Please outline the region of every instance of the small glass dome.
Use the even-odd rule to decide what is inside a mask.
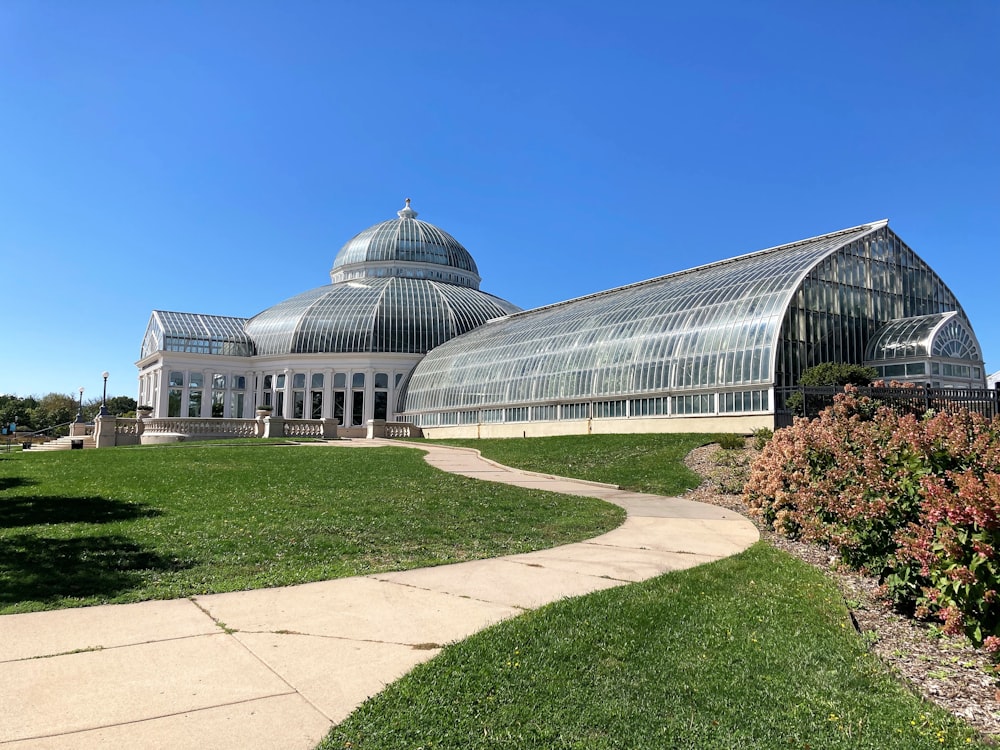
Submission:
[[[336,283],[364,277],[397,277],[429,279],[478,289],[481,280],[476,264],[471,255],[455,238],[437,227],[417,219],[417,212],[410,207],[411,200],[407,198],[403,209],[397,212],[399,218],[379,223],[357,234],[342,247],[335,258],[330,274],[331,282]]]

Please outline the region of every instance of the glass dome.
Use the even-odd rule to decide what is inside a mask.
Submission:
[[[452,338],[475,328],[492,319],[506,316],[521,309],[504,300],[473,288],[423,279],[393,277],[383,278],[364,277],[321,287],[297,295],[256,315],[246,325],[246,332],[255,343],[257,355],[364,352],[369,353],[424,353]]]
[[[368,277],[388,277],[423,278],[478,289],[481,280],[476,264],[471,255],[454,237],[435,226],[417,219],[417,212],[410,207],[410,199],[407,198],[403,209],[397,212],[399,218],[379,223],[357,234],[342,247],[335,259],[330,274],[333,283]]]

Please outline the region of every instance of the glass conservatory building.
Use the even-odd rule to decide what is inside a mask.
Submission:
[[[473,257],[451,235],[417,218],[408,201],[395,219],[376,224],[348,241],[335,256],[329,284],[303,292],[248,319],[154,310],[143,341],[139,369],[139,401],[154,406],[154,417],[253,417],[255,408],[265,405],[284,418],[335,418],[348,436],[364,434],[369,420],[405,421],[420,427],[426,436],[517,436],[595,432],[744,431],[774,426],[775,414],[804,369],[825,362],[869,364],[886,379],[949,387],[984,387],[983,356],[970,322],[950,288],[881,220],[529,311],[479,290],[480,277]]]
[[[983,359],[971,325],[956,297],[932,270],[882,220],[495,320],[434,349],[415,368],[398,401],[401,417],[422,427],[426,436],[512,436],[593,432],[695,431],[748,431],[774,425],[774,412],[804,369],[827,361],[873,364],[889,379],[949,386],[984,387]]]
[[[154,310],[147,326],[139,362],[139,403],[153,406],[153,417],[250,418],[258,406],[270,407],[274,414],[290,418],[333,418],[346,428],[341,434],[362,434],[370,419],[392,420],[401,384],[427,351],[494,318],[519,311],[515,305],[479,290],[480,276],[471,254],[449,234],[419,219],[407,201],[397,218],[377,224],[352,237],[338,252],[330,272],[330,284],[306,291],[267,309],[249,319]]]

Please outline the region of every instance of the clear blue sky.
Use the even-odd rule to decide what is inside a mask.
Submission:
[[[361,229],[392,217],[408,196],[422,218],[453,234],[477,259],[485,290],[529,308],[882,218],[940,274],[961,300],[983,345],[988,371],[1000,370],[1000,328],[995,320],[1000,283],[1000,1],[632,2],[547,0],[381,2],[287,1],[174,2],[5,0],[0,5],[0,251],[3,315],[0,331],[0,393],[100,395],[102,370],[110,370],[109,395],[135,395],[140,341],[153,308],[248,317],[294,294],[324,284],[338,248]]]

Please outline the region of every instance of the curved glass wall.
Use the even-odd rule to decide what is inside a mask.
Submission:
[[[258,354],[373,352],[423,353],[492,319],[508,315],[520,309],[508,302],[472,288],[420,279],[391,278],[367,278],[321,287],[302,293],[260,313],[248,322],[245,330],[255,343]]]
[[[972,331],[968,328],[958,319],[953,319],[945,322],[937,331],[934,336],[931,351],[932,356],[966,360],[982,364],[982,357],[978,342]]]
[[[142,344],[140,358],[144,358],[158,351],[182,352],[217,355],[250,356],[254,354],[253,341],[245,334],[244,325],[248,320],[241,318],[161,311],[153,311]]]
[[[849,241],[819,262],[808,273],[791,299],[782,325],[775,370],[775,386],[794,386],[804,369],[826,362],[860,363],[865,359],[868,342],[890,321],[955,311],[962,320],[968,321],[957,299],[936,273],[888,228],[885,222],[880,222],[862,237]]]
[[[374,225],[355,236],[342,247],[335,259],[331,273],[331,282],[335,283],[352,279],[373,276],[395,276],[432,279],[479,289],[480,279],[476,264],[470,253],[452,236],[435,226],[416,219],[417,212],[410,208],[410,202],[407,198],[405,208],[397,212],[399,218]]]
[[[421,425],[544,418],[571,419],[770,411],[769,388],[796,382],[803,368],[825,361],[862,362],[866,340],[887,320],[914,312],[961,310],[954,296],[933,272],[889,231],[884,220],[520,314],[489,324],[435,349],[415,368],[400,401],[399,410]]]

